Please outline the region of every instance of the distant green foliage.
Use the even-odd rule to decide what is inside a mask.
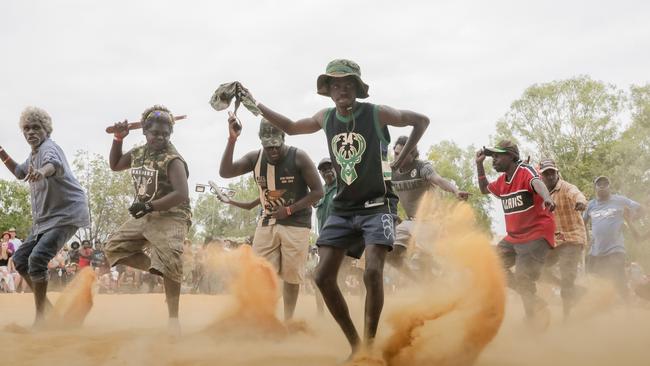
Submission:
[[[637,239],[627,233],[627,244],[629,257],[640,262],[644,267],[646,271],[650,272],[650,235],[650,83],[643,86],[632,86],[630,90],[629,105],[632,121],[617,141],[613,152],[617,158],[613,165],[611,178],[614,180],[616,189],[628,197],[642,204],[646,211],[646,215],[640,220],[631,224],[643,238]]]
[[[254,233],[256,225],[256,218],[259,211],[259,206],[248,211],[229,205],[220,202],[215,195],[206,192],[195,202],[193,214],[193,221],[197,226],[196,238],[202,240],[208,237],[214,238],[233,237],[242,237],[251,235]],[[257,184],[251,175],[240,177],[238,181],[229,184],[228,188],[235,190],[237,192],[233,199],[244,202],[248,202],[254,200],[259,197],[259,192]]]
[[[525,90],[521,98],[513,102],[510,109],[497,125],[498,136],[515,138],[521,145],[522,157],[526,158],[531,150],[531,163],[536,164],[543,158],[554,158],[560,167],[562,176],[586,192],[591,189],[592,180],[597,176],[612,173],[614,157],[611,152],[619,135],[620,125],[618,118],[624,106],[625,98],[624,93],[612,85],[593,80],[586,76],[581,76],[576,78],[533,85]]]
[[[116,231],[129,217],[128,208],[133,201],[133,186],[128,171],[120,172],[113,172],[110,168],[106,159],[99,154],[90,154],[85,151],[77,151],[73,164],[75,175],[86,192],[90,210],[91,227],[77,233],[79,239],[84,239],[106,241],[109,235]]]
[[[610,176],[613,191],[624,195],[639,202],[648,210],[650,199],[650,84],[643,86],[632,86],[627,93],[610,84],[593,80],[585,75],[575,78],[534,85],[528,88],[520,98],[511,104],[511,108],[498,123],[496,140],[503,138],[515,139],[526,156],[530,153],[534,164],[547,157],[555,159],[565,180],[578,186],[588,198],[594,196],[593,179],[600,175]],[[650,271],[650,242],[645,238],[638,239],[626,232],[629,259],[641,262],[646,270]],[[650,231],[650,221],[647,216],[632,224],[643,237]],[[622,122],[622,116],[631,116],[629,121]]]
[[[469,146],[465,148],[459,147],[456,143],[449,141],[443,141],[435,145],[431,146],[428,152],[427,157],[432,163],[438,174],[443,177],[456,183],[459,189],[468,192],[472,194],[467,202],[474,208],[478,224],[486,230],[486,232],[490,232],[491,223],[490,212],[490,197],[486,195],[481,194],[476,182],[477,180],[475,170],[475,154],[478,149],[473,146]],[[485,167],[489,172],[489,167]]]
[[[29,188],[27,184],[17,181],[12,181],[0,180],[0,233],[12,228],[17,229],[17,237],[25,239],[29,233],[31,225],[31,208]]]

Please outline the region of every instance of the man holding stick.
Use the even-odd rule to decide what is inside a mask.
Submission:
[[[122,153],[122,141],[129,133],[129,126],[126,121],[113,125],[114,138],[109,157],[110,168],[114,171],[130,170],[135,190],[135,201],[128,210],[133,217],[123,224],[110,238],[104,250],[111,267],[121,263],[163,277],[169,317],[169,332],[171,336],[180,336],[180,325],[178,319],[178,313],[182,274],[182,264],[183,242],[191,223],[191,214],[187,181],[189,173],[186,163],[169,140],[172,133],[175,119],[169,110],[163,106],[157,105],[145,110],[142,116],[142,126],[146,141],[145,145],[132,149],[126,153]],[[151,249],[151,257],[147,256],[142,249],[149,245]]]
[[[46,296],[48,284],[48,263],[77,231],[81,227],[89,226],[89,214],[85,193],[73,174],[63,151],[50,137],[53,130],[51,117],[46,111],[35,107],[28,107],[21,113],[19,125],[27,142],[31,147],[31,153],[24,163],[18,165],[0,146],[0,158],[9,171],[17,178],[27,181],[30,185],[33,224],[29,236],[16,252],[13,257],[16,269],[24,280],[33,290],[36,312],[34,328],[38,328],[44,325],[44,315],[46,308],[52,306]]]

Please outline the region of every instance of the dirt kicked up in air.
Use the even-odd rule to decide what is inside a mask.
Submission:
[[[505,303],[505,288],[503,271],[486,235],[475,227],[472,209],[464,203],[440,203],[427,196],[423,201],[430,203],[421,208],[418,217],[424,218],[415,227],[419,249],[433,255],[441,266],[443,275],[434,280],[418,284],[411,289],[406,301],[398,306],[399,311],[387,312],[389,336],[379,343],[377,350],[363,351],[348,364],[353,365],[387,365],[391,366],[412,365],[471,365],[481,351],[495,336],[503,320]],[[212,265],[229,273],[233,304],[207,331],[214,334],[250,332],[283,337],[294,331],[310,332],[303,322],[294,322],[285,326],[276,316],[278,297],[278,281],[271,266],[261,258],[255,257],[250,248],[245,246],[233,252],[217,252],[212,257]]]
[[[505,279],[499,260],[490,244],[490,240],[482,231],[477,229],[471,208],[466,203],[448,203],[435,200],[431,197],[425,197],[418,213],[422,220],[415,225],[415,234],[417,244],[423,251],[431,253],[441,267],[441,275],[426,283],[421,283],[412,289],[407,301],[398,307],[399,311],[388,312],[386,317],[393,331],[382,347],[384,359],[389,366],[416,365],[471,365],[486,345],[495,337],[503,321],[505,302]]]
[[[348,352],[344,337],[330,316],[305,318],[305,314],[314,314],[313,297],[303,295],[297,314],[298,320],[286,324],[278,318],[279,282],[272,267],[264,260],[255,256],[249,246],[233,251],[213,251],[209,262],[228,279],[230,295],[224,296],[183,295],[181,299],[181,320],[184,335],[180,340],[171,340],[165,336],[165,305],[160,295],[100,295],[95,297],[95,308],[91,288],[95,278],[91,271],[81,272],[59,297],[51,314],[50,329],[42,332],[18,331],[19,326],[4,326],[7,336],[0,336],[16,351],[9,358],[21,364],[36,364],[59,357],[69,365],[84,364],[139,364],[146,363],[184,365],[232,364],[243,365],[328,365],[341,364]],[[417,227],[418,245],[435,256],[443,274],[431,281],[415,285],[395,295],[387,294],[387,304],[375,349],[361,353],[347,364],[354,365],[468,365],[473,363],[481,351],[495,336],[503,319],[505,298],[504,277],[486,236],[474,228],[472,210],[465,204],[438,204],[422,208],[423,224]],[[354,298],[348,300],[354,317],[359,325],[363,306]],[[31,318],[32,310],[26,305],[20,309],[21,322]],[[17,295],[23,303],[30,304],[26,295]],[[87,316],[87,324],[78,328]]]
[[[52,308],[46,312],[44,324],[40,327],[44,330],[59,329],[63,327],[70,329],[80,327],[91,310],[93,305],[93,289],[96,282],[96,277],[94,272],[91,267],[86,267],[79,272],[75,277],[67,286]],[[14,323],[7,325],[6,330],[21,333],[29,333],[30,330]]]

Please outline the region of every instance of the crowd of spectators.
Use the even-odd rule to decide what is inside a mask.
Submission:
[[[163,292],[162,279],[158,276],[123,265],[110,267],[103,252],[103,242],[83,240],[67,243],[49,263],[50,289],[54,291],[60,291],[70,282],[77,272],[86,267],[92,268],[97,276],[99,293],[148,293]],[[242,245],[251,245],[251,238],[217,239],[207,238],[203,244],[195,245],[189,240],[184,241],[182,293],[223,294],[227,289],[227,274],[207,262],[210,251],[231,251]],[[15,235],[15,231],[10,230],[2,234],[2,249],[0,253],[0,293],[15,293],[30,292],[29,288],[16,271],[10,258],[22,242]],[[351,260],[341,271],[342,290],[350,296],[362,293],[362,269],[363,263],[358,260]],[[318,253],[315,247],[311,252],[306,271],[312,272],[318,262]],[[315,293],[315,288],[306,285],[304,291]],[[387,283],[396,282],[387,277]]]

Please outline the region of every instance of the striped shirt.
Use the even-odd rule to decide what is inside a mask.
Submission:
[[[299,167],[296,161],[297,148],[289,146],[286,156],[276,164],[269,163],[262,149],[258,155],[254,170],[254,177],[258,185],[261,204],[263,208],[262,216],[258,221],[258,226],[268,226],[277,224],[287,226],[311,228],[311,207],[295,212],[290,216],[281,220],[277,220],[273,216],[278,209],[292,205],[307,195],[310,190],[303,176],[303,172]]]
[[[574,185],[560,179],[557,183],[555,187],[550,193],[556,205],[554,212],[556,225],[556,241],[558,246],[567,243],[583,245],[586,243],[586,232],[581,212],[575,210],[576,203],[582,203],[586,205],[587,201],[583,193]]]

